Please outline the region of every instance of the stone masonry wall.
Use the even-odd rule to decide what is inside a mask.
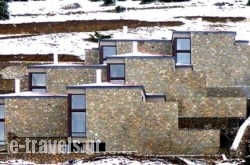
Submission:
[[[220,142],[220,131],[218,130],[182,130],[174,132],[171,135],[171,148],[175,154],[181,154],[194,155],[198,154],[202,155],[217,154],[219,150]]]
[[[138,41],[138,51],[141,52],[155,54],[165,55],[169,55],[172,56],[172,44],[170,42],[162,41]]]
[[[77,85],[82,84],[95,83],[96,81],[96,68],[73,67],[72,67],[68,67],[70,68],[47,68],[46,72],[47,76],[47,91],[48,93],[65,94],[66,92],[66,86],[69,85]],[[107,81],[107,77],[106,68],[104,69],[102,69],[102,81]]]
[[[167,79],[167,75],[175,73],[174,72],[174,63],[173,59],[163,58],[126,58],[125,61],[126,73],[125,71],[126,81],[127,84],[144,85],[146,92],[153,93],[161,93],[165,91],[167,85],[168,86],[169,85]]]
[[[204,72],[200,72],[192,71],[194,72],[177,71],[172,74],[168,74],[167,77],[167,82],[161,82],[169,85],[165,86],[167,87],[165,90],[167,94],[167,100],[178,101],[179,101],[185,98],[196,98],[205,97],[207,96],[206,83],[206,75]]]
[[[242,98],[228,97],[203,97],[201,98],[197,98],[193,99],[187,98],[182,100],[180,105],[179,112],[179,116],[192,117],[242,117],[246,118],[246,98],[240,97]]]
[[[177,103],[171,102],[166,103],[164,102],[142,102],[141,93],[141,89],[91,89],[86,89],[87,99],[87,137],[91,139],[100,139],[105,142],[108,151],[137,151],[144,154],[166,154],[170,153],[170,130],[178,130],[178,107]]]
[[[120,54],[124,54],[133,52],[133,42],[131,41],[117,41],[117,54],[119,55]]]
[[[88,65],[95,65],[99,64],[99,58],[100,60],[99,55],[99,50],[97,49],[86,49],[85,52],[85,64]]]
[[[137,46],[137,50],[140,52],[152,54],[168,55],[172,55],[172,46],[170,42],[162,41],[138,41]],[[117,54],[124,54],[133,52],[133,41],[117,41]]]
[[[227,34],[210,33],[206,34],[197,34],[193,33],[191,36],[191,41],[192,45],[191,49],[192,53],[192,62],[195,71],[205,71],[207,78],[207,87],[230,86],[250,86],[250,79],[249,74],[250,64],[249,60],[250,56],[250,46],[242,45],[234,45],[234,36]]]
[[[48,97],[30,97],[28,98],[5,98],[5,108],[6,106],[5,114],[6,134],[11,133],[18,137],[60,137],[67,136],[68,120],[67,115],[68,117],[67,106],[67,97],[46,98]]]

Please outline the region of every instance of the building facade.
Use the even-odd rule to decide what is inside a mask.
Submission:
[[[248,98],[250,94],[250,81],[248,73],[250,66],[250,47],[247,41],[235,41],[236,32],[173,31],[172,40],[127,40],[115,39],[99,40],[99,49],[86,50],[85,64],[72,64],[58,63],[38,65],[29,65],[22,76],[26,76],[26,88],[11,94],[0,94],[1,119],[0,128],[1,134],[0,141],[2,150],[9,154],[13,153],[9,149],[13,138],[24,144],[27,138],[36,140],[39,148],[39,141],[46,140],[67,141],[62,147],[65,152],[74,142],[79,141],[78,146],[85,151],[87,141],[93,141],[95,152],[99,144],[99,151],[114,152],[134,152],[142,154],[217,154],[228,151],[237,130],[242,123],[249,115],[250,111]]]

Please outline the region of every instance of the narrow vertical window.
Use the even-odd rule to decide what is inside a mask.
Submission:
[[[191,42],[190,38],[175,38],[174,43],[175,44],[174,48],[175,50],[173,51],[174,53],[175,58],[176,66],[189,65],[191,65]]]
[[[125,64],[121,63],[118,63],[114,64],[108,64],[108,81],[112,83],[124,84],[125,82]]]
[[[70,133],[72,137],[86,137],[86,95],[78,94],[71,94],[70,96],[69,94],[70,100],[70,105],[69,109],[70,113],[70,124],[69,122],[70,128]]]
[[[29,87],[30,85],[30,91],[44,93],[46,92],[46,73],[30,73],[30,82]]]
[[[0,104],[0,145],[5,145],[5,108],[3,104]]]

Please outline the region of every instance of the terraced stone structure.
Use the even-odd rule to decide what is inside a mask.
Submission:
[[[9,150],[11,139],[18,139],[22,144],[27,136],[40,142],[44,138],[48,140],[65,140],[64,150],[73,151],[68,147],[75,144],[85,152],[88,147],[87,142],[92,140],[95,151],[119,152],[124,151],[137,152],[141,154],[216,154],[228,151],[238,128],[250,113],[248,97],[250,96],[249,81],[247,72],[250,66],[250,48],[247,41],[235,41],[236,32],[182,31],[173,31],[172,40],[135,40],[107,39],[99,41],[99,49],[87,50],[85,64],[74,64],[56,63],[49,65],[28,65],[29,81],[29,93],[22,92],[9,95],[1,95],[1,104],[5,114],[1,120],[5,128],[4,135],[0,142],[6,149],[8,154],[18,157]],[[51,156],[36,156],[36,160],[40,162],[51,160]],[[55,160],[64,160],[70,156],[55,154]],[[32,126],[28,125],[35,122]]]

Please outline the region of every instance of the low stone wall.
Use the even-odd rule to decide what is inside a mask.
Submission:
[[[179,116],[192,117],[218,117],[216,116],[225,117],[240,117],[245,118],[246,116],[246,98],[240,97],[242,98],[238,98],[232,97],[233,98],[227,97],[201,97],[203,98],[187,99],[183,99],[180,104],[179,115]]]

